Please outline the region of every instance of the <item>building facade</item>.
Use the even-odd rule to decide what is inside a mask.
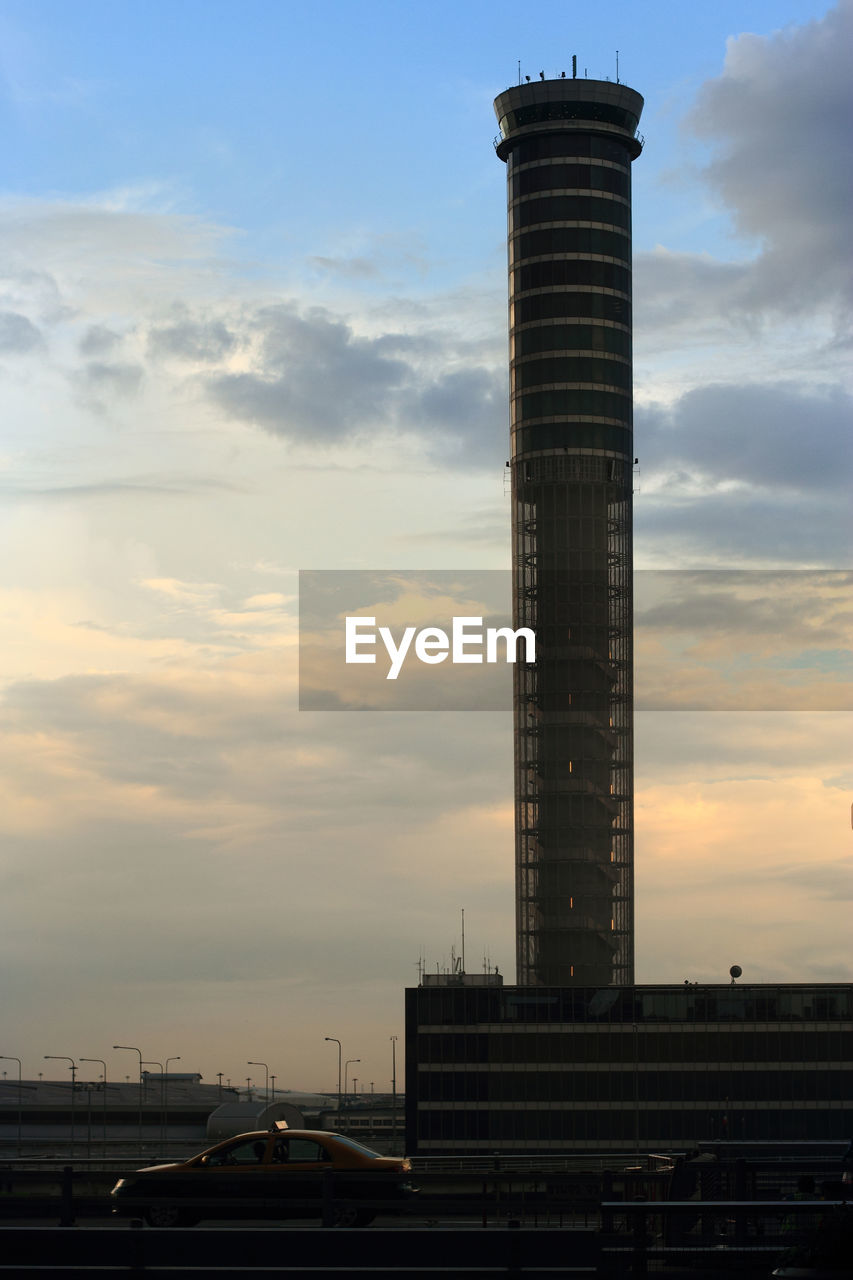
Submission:
[[[569,987],[633,982],[633,781],[631,537],[633,463],[631,308],[631,164],[642,148],[636,132],[643,101],[638,93],[618,83],[564,77],[511,87],[494,101],[500,130],[496,153],[507,164],[514,627],[532,627],[537,636],[537,662],[515,666],[516,939],[518,984]]]
[[[784,1142],[850,1139],[853,1135],[853,985],[689,985],[586,988],[417,988],[406,991],[406,1141],[409,1154],[499,1152],[608,1151],[687,1151],[706,1141]]]

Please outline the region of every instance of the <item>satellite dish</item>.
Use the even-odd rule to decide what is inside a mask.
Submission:
[[[732,981],[733,986],[736,980],[736,979],[742,976],[742,967],[736,964],[731,966],[729,971]]]

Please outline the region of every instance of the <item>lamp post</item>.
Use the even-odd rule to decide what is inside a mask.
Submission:
[[[392,1047],[392,1125],[391,1129],[392,1143],[392,1149],[396,1151],[396,1133],[397,1111],[396,1074],[396,1049],[397,1035],[391,1035],[390,1040]]]
[[[270,1078],[271,1082],[271,1100],[274,1105],[275,1102],[275,1087],[276,1077],[273,1073]]]
[[[161,1075],[160,1102],[160,1136],[161,1146],[165,1141],[164,1094],[164,1079],[165,1073],[163,1064],[155,1060],[145,1060],[144,1065],[155,1065],[159,1067]]]
[[[106,1133],[107,1123],[106,1119],[107,1105],[107,1068],[105,1060],[97,1059],[81,1058],[80,1062],[99,1063],[103,1067],[102,1118],[102,1140],[104,1147],[104,1155],[106,1152]]]
[[[258,1061],[247,1061],[247,1065],[259,1065],[265,1068],[265,1102],[269,1104],[269,1068],[266,1063]]]
[[[163,1097],[165,1117],[165,1123],[167,1129],[168,1127],[168,1085],[169,1063],[173,1061],[181,1061],[181,1055],[174,1055],[165,1059],[165,1068],[163,1084]]]
[[[66,1055],[44,1055],[45,1060],[64,1060],[71,1063],[70,1069],[72,1074],[71,1089],[71,1110],[70,1133],[70,1142],[71,1152],[73,1156],[75,1140],[75,1081],[77,1068],[74,1059]]]
[[[347,1113],[347,1117],[349,1114],[348,1089],[347,1081],[349,1065],[359,1063],[361,1059],[353,1059],[349,1060],[346,1060],[344,1068],[344,1103]]]
[[[139,1059],[139,1102],[138,1139],[141,1147],[142,1141],[143,1092],[142,1062],[143,1062],[141,1050],[137,1047],[131,1046],[114,1045],[112,1049],[116,1050],[120,1049],[137,1052]]]
[[[338,1049],[338,1122],[341,1123],[342,1095],[342,1048],[340,1040],[332,1037],[325,1037],[325,1041],[337,1043]]]
[[[11,1055],[0,1055],[0,1059],[16,1061],[18,1068],[18,1086],[17,1140],[17,1146],[16,1153],[19,1158],[21,1154],[22,1130],[22,1064],[21,1059]]]

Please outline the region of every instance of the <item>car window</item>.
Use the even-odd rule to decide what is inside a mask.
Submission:
[[[335,1140],[336,1142],[373,1159],[380,1158],[379,1153],[352,1139],[339,1134],[335,1134]]]
[[[206,1163],[211,1166],[232,1165],[257,1165],[263,1162],[266,1151],[267,1139],[251,1139],[230,1144],[212,1153],[207,1159]]]
[[[328,1161],[329,1157],[321,1146],[312,1140],[299,1138],[284,1139],[278,1138],[275,1143],[273,1150],[273,1163],[300,1162],[319,1162]]]

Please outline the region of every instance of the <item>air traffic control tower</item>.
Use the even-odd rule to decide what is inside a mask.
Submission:
[[[497,96],[495,107],[500,129],[496,154],[507,163],[514,624],[537,632],[537,663],[514,666],[517,984],[524,986],[583,987],[633,984],[632,427],[631,237],[631,164],[643,147],[636,132],[644,99],[624,84],[571,77],[522,83]]]

